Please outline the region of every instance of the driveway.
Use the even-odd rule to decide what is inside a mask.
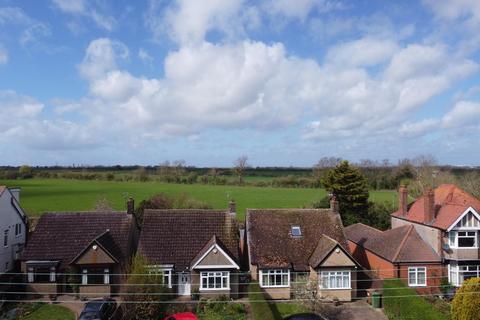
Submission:
[[[388,320],[388,319],[381,309],[376,309],[372,308],[369,304],[362,300],[354,302],[346,303],[339,306],[335,306],[331,305],[326,306],[326,310],[325,316],[330,320]]]

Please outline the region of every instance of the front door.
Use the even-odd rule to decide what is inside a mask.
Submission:
[[[190,274],[188,273],[180,273],[178,276],[178,294],[182,296],[187,296],[191,294],[191,289]]]

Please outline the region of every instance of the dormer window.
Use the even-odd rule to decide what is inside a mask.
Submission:
[[[300,226],[292,226],[291,229],[291,233],[292,237],[300,237],[302,236],[302,232]]]

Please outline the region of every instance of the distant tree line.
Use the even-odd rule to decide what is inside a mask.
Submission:
[[[233,164],[232,168],[199,168],[187,165],[184,160],[167,161],[155,166],[108,166],[82,167],[77,166],[63,167],[33,167],[26,165],[19,167],[0,167],[0,179],[58,178],[63,179],[90,180],[156,182],[187,184],[230,185],[243,185],[263,187],[320,188],[325,186],[325,179],[327,172],[342,162],[342,158],[334,157],[322,157],[313,168],[273,167],[250,167],[247,156],[240,156]],[[478,197],[480,196],[480,167],[476,168],[447,166],[440,166],[433,156],[424,155],[409,159],[405,158],[394,164],[388,160],[376,161],[367,159],[351,164],[359,170],[365,178],[368,190],[388,190],[397,189],[401,183],[409,184],[412,195],[418,195],[427,185],[437,185],[441,183],[455,183]]]

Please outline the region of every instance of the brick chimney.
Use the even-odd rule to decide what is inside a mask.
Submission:
[[[435,217],[435,199],[434,192],[432,189],[428,189],[424,194],[424,222],[432,222]]]
[[[234,200],[233,199],[229,201],[228,208],[228,212],[234,216],[235,218],[236,212],[236,204]]]
[[[340,214],[339,209],[339,203],[336,197],[333,195],[330,200],[330,210],[335,214]]]
[[[127,201],[127,214],[132,214],[133,216],[135,208],[134,205],[134,199],[131,197],[129,197]]]
[[[399,210],[402,216],[405,216],[407,213],[408,190],[406,186],[405,185],[401,185],[399,189]]]

